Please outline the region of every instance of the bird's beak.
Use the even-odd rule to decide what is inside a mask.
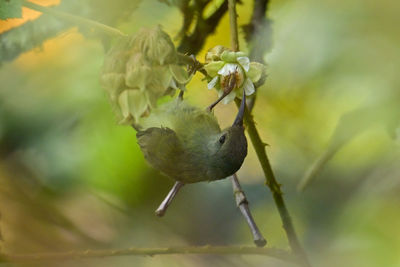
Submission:
[[[245,91],[243,88],[243,94],[241,102],[238,113],[232,126],[243,126],[243,120],[246,104],[246,98]]]

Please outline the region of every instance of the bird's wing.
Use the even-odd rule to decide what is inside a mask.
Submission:
[[[137,137],[138,143],[145,157],[150,164],[155,168],[159,170],[168,176],[172,178],[177,178],[179,175],[179,171],[176,166],[179,165],[179,162],[182,158],[184,151],[180,142],[175,132],[168,128],[164,128],[152,127],[142,131],[138,131],[136,135]]]

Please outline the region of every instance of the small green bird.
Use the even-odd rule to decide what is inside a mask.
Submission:
[[[240,168],[247,154],[247,141],[244,133],[243,118],[245,107],[245,94],[243,94],[241,105],[233,125],[227,129],[221,130],[215,117],[209,110],[204,110],[191,106],[179,98],[164,105],[153,111],[151,115],[141,121],[136,136],[141,149],[147,161],[157,170],[177,181],[167,197],[156,212],[157,216],[162,216],[173,197],[184,184],[223,179],[237,172]]]

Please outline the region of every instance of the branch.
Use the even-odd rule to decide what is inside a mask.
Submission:
[[[291,249],[297,255],[303,266],[311,266],[297,236],[290,216],[285,204],[280,186],[276,180],[267,156],[265,149],[265,144],[261,139],[249,110],[246,108],[244,119],[247,127],[246,127],[252,143],[264,173],[267,185],[272,192],[274,200],[279,212]],[[238,51],[239,47],[238,40],[237,23],[236,0],[229,0],[230,29],[231,31],[231,45],[233,50]],[[236,98],[235,101],[237,106],[240,107],[240,100]]]
[[[178,63],[183,65],[187,65],[189,74],[193,74],[197,71],[201,72],[206,78],[208,76],[207,72],[203,68],[204,64],[200,62],[196,59],[194,55],[189,56],[178,52],[177,54],[178,62]]]
[[[230,21],[231,42],[231,47],[233,51],[239,51],[238,31],[237,19],[236,6],[236,0],[228,0],[229,17]]]
[[[296,233],[290,216],[287,208],[285,204],[280,186],[275,177],[265,150],[266,144],[262,141],[258,132],[255,125],[253,118],[248,109],[245,110],[244,120],[247,127],[246,128],[264,173],[266,181],[266,184],[272,193],[274,201],[278,209],[283,225],[285,231],[291,248],[294,253],[298,256],[304,266],[311,266],[305,253],[305,252],[300,243]],[[237,98],[235,100],[237,105],[241,104],[240,103]]]
[[[134,247],[125,249],[109,250],[91,250],[66,252],[44,253],[18,254],[4,253],[0,254],[0,258],[8,261],[17,262],[47,261],[54,260],[68,260],[103,257],[126,256],[150,256],[159,255],[182,254],[206,254],[229,255],[263,255],[268,256],[282,260],[291,262],[295,262],[295,257],[287,251],[274,248],[262,248],[243,246],[203,246],[199,247],[179,247],[157,248],[136,248]]]
[[[253,237],[254,243],[259,247],[265,246],[267,242],[262,235],[259,230],[251,214],[250,210],[248,206],[248,202],[239,182],[236,174],[233,174],[231,178],[236,203],[251,230]],[[231,36],[231,44],[233,51],[238,51],[239,49],[237,26],[236,1],[228,0],[228,5],[230,22]],[[210,110],[226,95],[222,95],[220,99],[210,106],[209,109]]]
[[[198,10],[198,16],[195,28],[192,34],[188,35],[184,35],[177,49],[179,52],[192,54],[196,54],[200,51],[204,44],[207,37],[214,32],[219,23],[221,19],[228,9],[228,4],[227,0],[225,0],[216,10],[212,15],[205,19],[202,16],[205,6],[200,6],[200,10]]]

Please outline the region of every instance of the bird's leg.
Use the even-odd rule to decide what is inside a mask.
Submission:
[[[177,181],[172,188],[166,197],[160,205],[155,212],[155,213],[158,217],[162,217],[165,213],[172,200],[176,195],[184,184],[184,183]]]
[[[262,247],[265,246],[267,242],[262,235],[259,230],[253,218],[249,209],[248,202],[239,182],[236,174],[233,174],[231,177],[234,195],[236,202],[236,203],[245,219],[249,226],[252,233],[254,242],[258,247]]]

